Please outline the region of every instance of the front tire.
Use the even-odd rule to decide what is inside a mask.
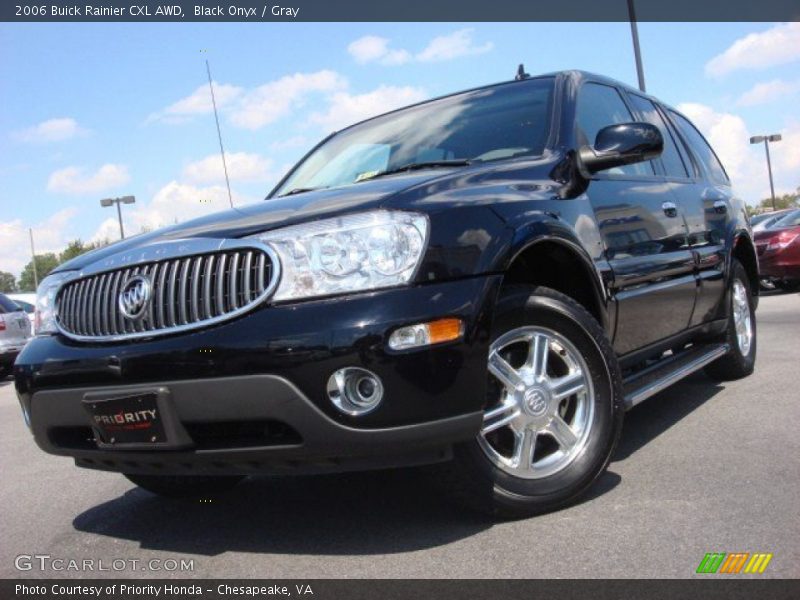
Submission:
[[[454,448],[454,462],[444,467],[447,487],[473,508],[502,517],[525,517],[550,511],[572,503],[585,492],[606,469],[620,435],[623,417],[621,378],[615,355],[604,330],[585,308],[569,297],[548,288],[527,286],[509,286],[503,290],[496,309],[489,355],[488,392],[483,428],[475,440]]]
[[[123,474],[126,478],[138,486],[152,493],[163,497],[174,498],[195,498],[212,496],[230,490],[242,480],[243,476],[220,476],[188,475],[182,476],[129,474]]]
[[[731,285],[729,295],[729,314],[727,327],[722,339],[729,345],[730,349],[725,355],[705,368],[706,374],[716,380],[723,381],[739,379],[752,374],[755,364],[757,345],[757,333],[754,301],[749,279],[746,271],[741,263],[733,258]]]

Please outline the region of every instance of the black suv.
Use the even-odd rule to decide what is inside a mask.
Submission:
[[[571,503],[604,472],[618,440],[625,410],[700,368],[722,380],[751,374],[756,354],[755,300],[759,270],[746,214],[713,150],[686,117],[655,99],[609,79],[582,72],[562,72],[475,89],[411,106],[349,127],[323,140],[290,171],[264,201],[133,238],[70,260],[39,286],[39,335],[26,346],[15,366],[16,387],[26,421],[43,451],[73,457],[78,466],[120,472],[144,488],[163,495],[205,494],[229,487],[248,474],[318,472],[438,463],[436,480],[474,506],[501,515],[531,515]]]

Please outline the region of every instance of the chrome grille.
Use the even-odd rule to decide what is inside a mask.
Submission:
[[[59,327],[66,336],[84,340],[115,340],[164,334],[200,327],[230,318],[251,309],[270,295],[277,281],[279,266],[271,253],[262,248],[241,247],[235,249],[150,261],[85,276],[67,283],[59,290],[56,300]],[[150,289],[146,308],[140,318],[128,318],[120,308],[120,294],[127,282],[137,276],[143,276],[149,281]]]

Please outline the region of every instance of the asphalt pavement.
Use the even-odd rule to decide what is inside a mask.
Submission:
[[[0,577],[86,577],[449,578],[692,577],[706,552],[768,552],[774,555],[762,577],[799,577],[800,569],[800,294],[764,296],[758,311],[759,342],[756,374],[746,379],[720,385],[699,373],[641,404],[627,415],[622,440],[608,471],[582,503],[555,513],[521,521],[494,523],[463,510],[437,495],[417,470],[403,470],[316,477],[250,478],[230,494],[206,503],[162,500],[136,488],[120,475],[77,469],[70,459],[46,455],[36,447],[24,425],[10,378],[0,384]],[[72,561],[92,560],[95,571],[74,571]],[[191,571],[168,570],[183,560],[193,562]],[[63,570],[40,570],[41,561]],[[48,554],[48,559],[24,558]]]

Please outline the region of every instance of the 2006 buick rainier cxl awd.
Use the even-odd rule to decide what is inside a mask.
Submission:
[[[205,494],[230,487],[247,474],[317,472],[441,463],[439,481],[472,506],[503,516],[536,514],[571,503],[604,472],[619,437],[625,410],[701,367],[715,379],[739,378],[752,372],[756,353],[757,262],[747,216],[712,148],[686,117],[655,99],[608,79],[581,72],[562,72],[475,89],[411,106],[359,123],[330,136],[308,153],[261,203],[219,213],[125,240],[71,260],[46,278],[38,290],[39,331],[17,359],[14,372],[21,408],[38,445],[47,452],[74,457],[77,466],[120,472],[144,489],[167,496]]]

